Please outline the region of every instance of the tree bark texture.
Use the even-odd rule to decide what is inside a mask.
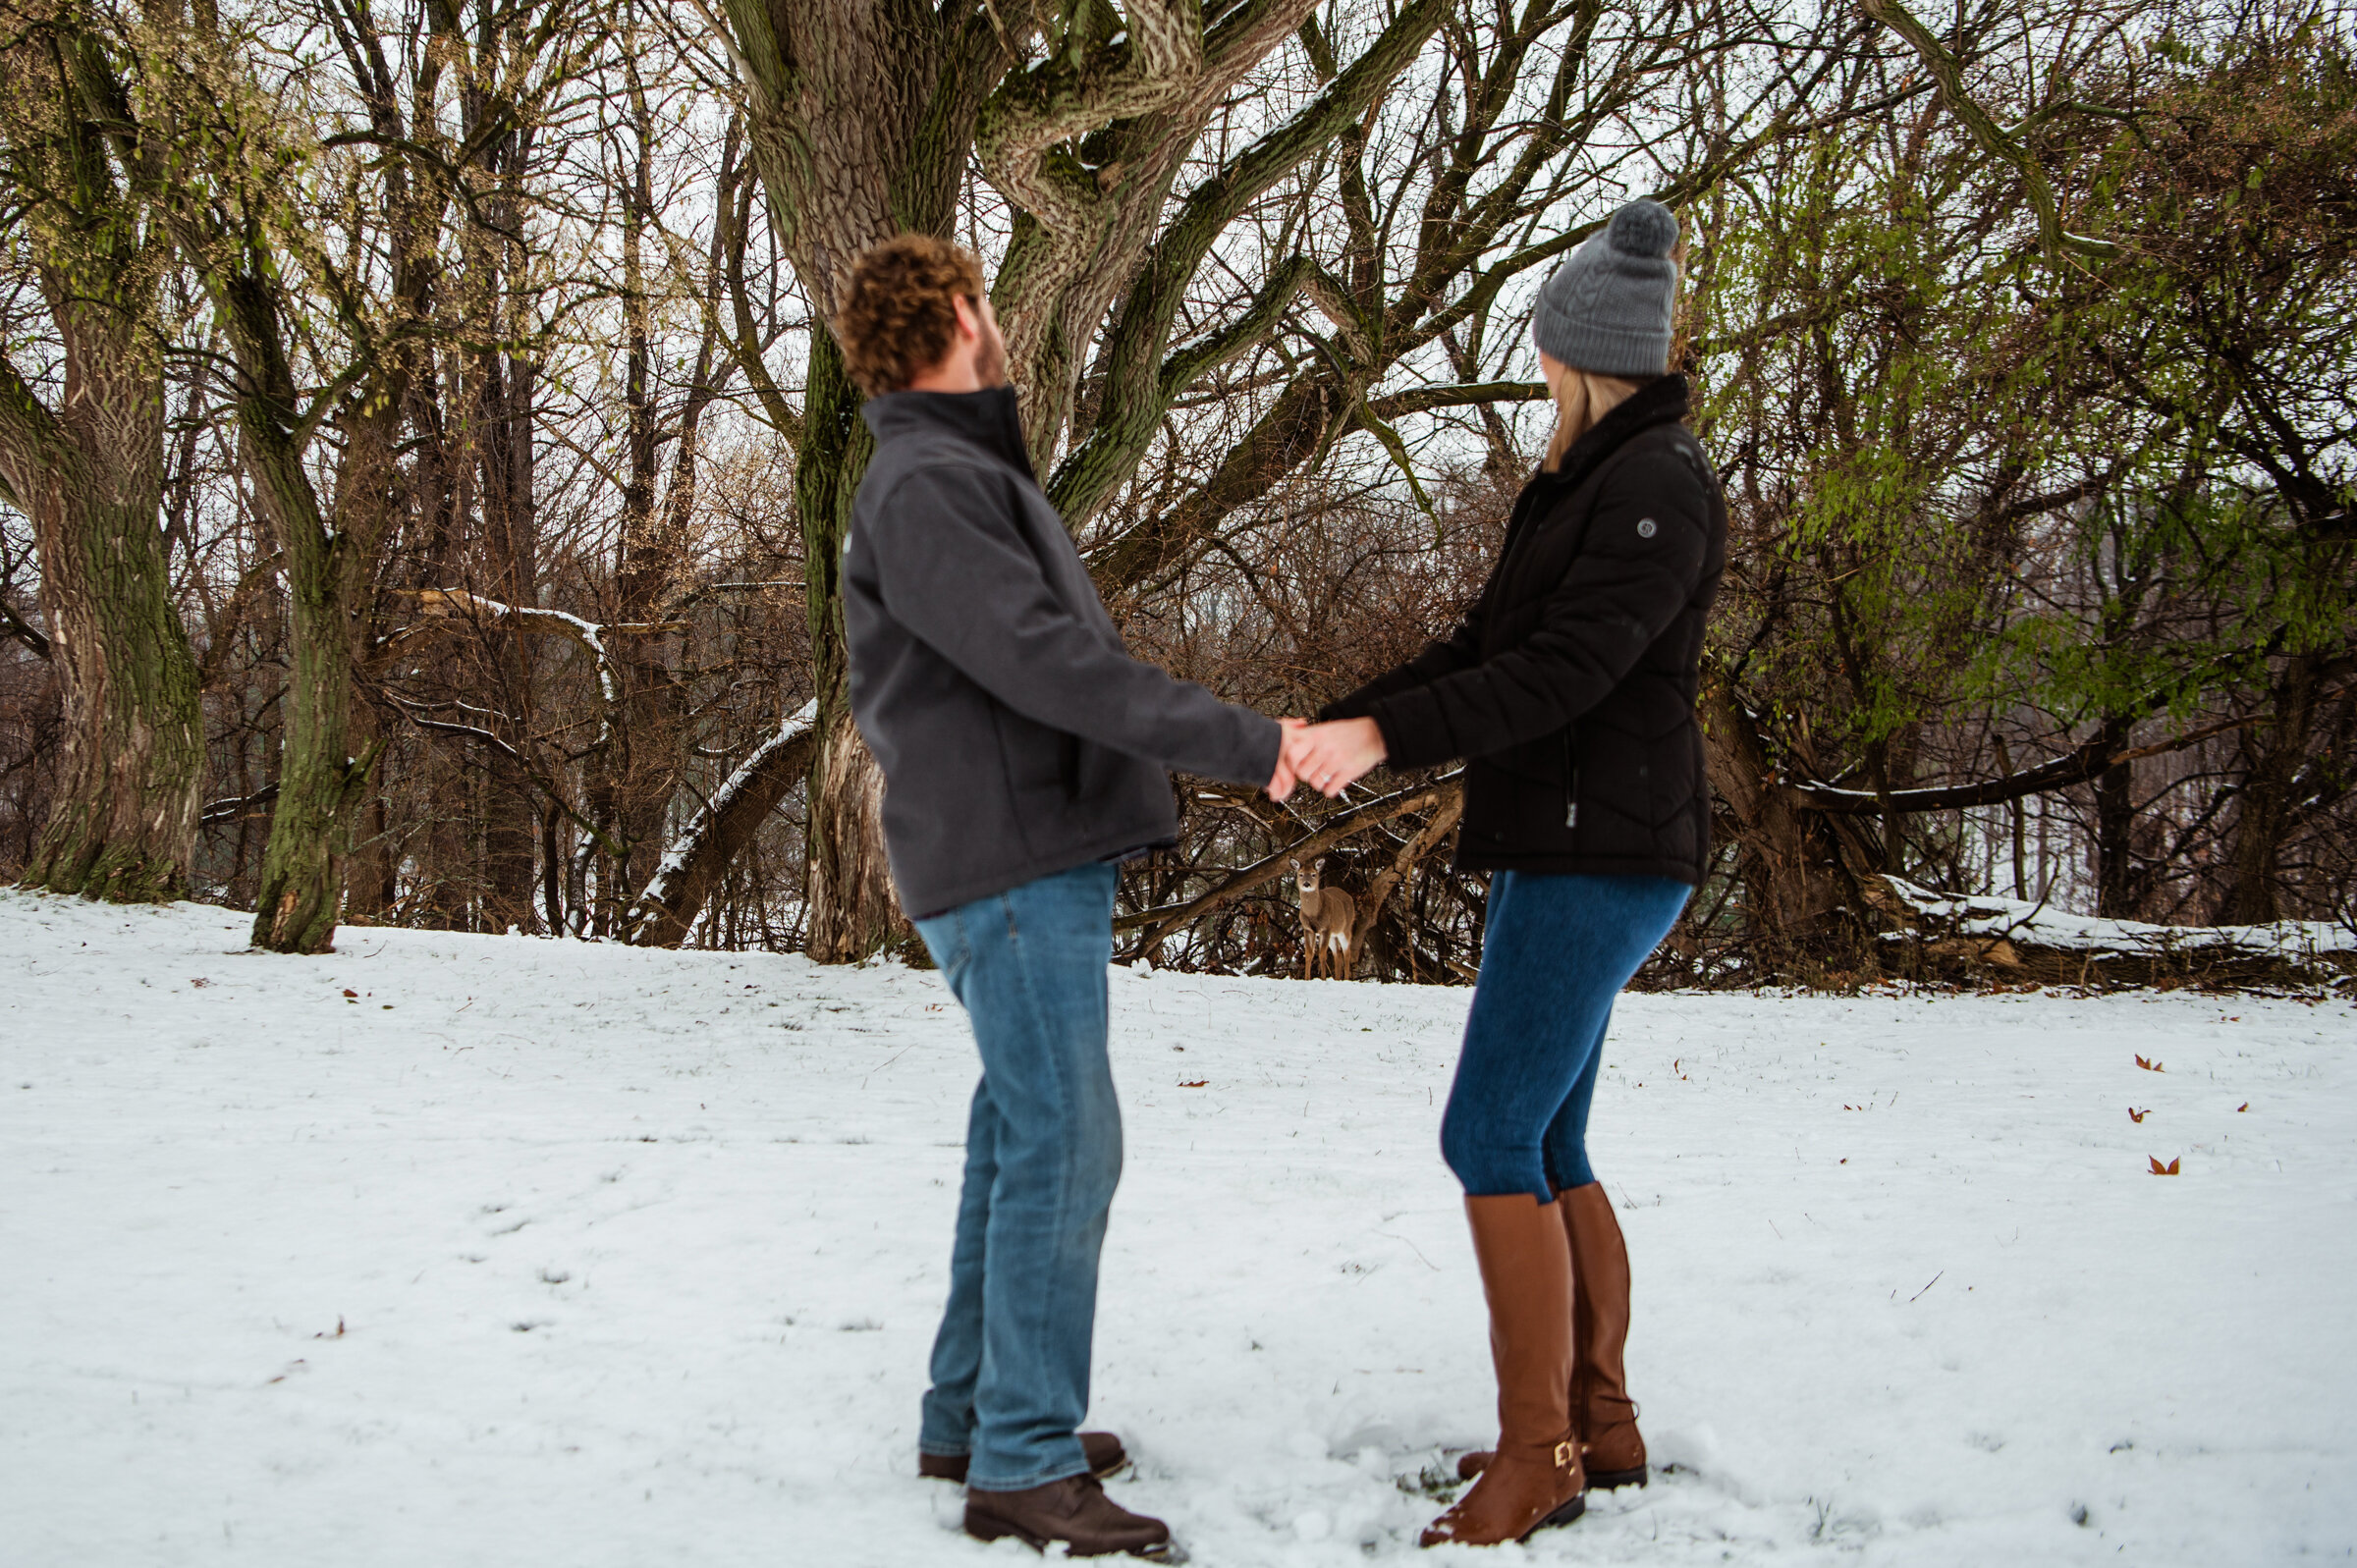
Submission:
[[[1036,467],[1044,474],[1068,424],[1074,426],[1066,457],[1048,480],[1049,494],[1073,528],[1087,521],[1130,476],[1158,434],[1170,406],[1188,386],[1260,344],[1306,287],[1325,308],[1343,293],[1316,289],[1318,269],[1299,255],[1277,263],[1246,310],[1214,332],[1173,350],[1171,337],[1198,267],[1233,222],[1295,168],[1349,134],[1445,21],[1444,0],[1413,0],[1313,101],[1232,158],[1171,207],[1173,180],[1218,105],[1245,72],[1301,26],[1309,8],[1294,3],[1237,8],[1190,51],[1177,51],[1171,82],[1158,90],[1133,82],[1116,93],[1079,79],[1051,91],[1038,72],[1015,78],[984,108],[978,150],[996,186],[1025,209],[994,295],[1024,394],[1026,427]],[[1081,356],[1118,298],[1119,310],[1090,370],[1100,388],[1083,430],[1075,422]],[[1050,143],[1060,129],[1097,157],[1092,169]],[[1132,104],[1132,118],[1111,118]]]
[[[1735,824],[1751,931],[1779,951],[1789,953],[1856,946],[1864,902],[1832,825],[1783,786],[1757,722],[1719,670],[1706,668],[1700,693],[1707,772],[1714,792]]]
[[[2231,882],[2220,918],[2222,924],[2267,924],[2280,918],[2278,859],[2290,828],[2296,786],[2309,754],[2326,661],[2315,653],[2291,655],[2270,691],[2271,722],[2245,730],[2242,745],[2245,775],[2235,802],[2236,818],[2230,852]]]
[[[2134,918],[2141,900],[2133,864],[2132,836],[2136,813],[2133,795],[2133,761],[2118,761],[2106,768],[2094,781],[2097,914],[2109,918]],[[2123,718],[2107,718],[2100,735],[2106,749],[2113,754],[2126,749],[2133,722]]]
[[[157,293],[167,246],[114,164],[87,70],[103,66],[97,43],[64,31],[0,47],[0,139],[18,195],[35,191],[21,227],[63,353],[61,401],[53,410],[5,356],[0,356],[0,494],[29,517],[41,568],[40,599],[63,699],[63,737],[52,808],[24,875],[25,885],[121,901],[163,900],[186,893],[198,815],[203,739],[196,666],[172,594],[161,525],[165,404]]]
[[[805,944],[809,956],[823,963],[855,962],[911,931],[894,893],[882,836],[878,828],[885,778],[846,710],[822,735],[815,772],[820,784],[813,796]]]
[[[868,247],[904,230],[950,236],[980,102],[1014,58],[1000,27],[1029,27],[1027,7],[994,17],[981,4],[935,7],[910,0],[850,5],[842,0],[727,0],[728,42],[746,90],[748,137],[777,237],[821,322],[832,320],[854,258]],[[838,572],[852,501],[873,445],[857,411],[860,400],[830,331],[812,334],[795,485],[805,555],[819,741],[810,766],[806,901],[807,950],[824,963],[865,958],[904,926],[884,868],[880,774],[850,717]]]
[[[342,909],[355,808],[362,798],[379,747],[373,742],[353,755],[355,644],[360,606],[366,601],[365,557],[349,535],[330,535],[297,506],[268,508],[287,560],[292,655],[277,797],[257,891],[251,940],[254,946],[293,954],[330,951]]]
[[[407,378],[396,355],[349,406],[331,504],[324,508],[303,461],[305,446],[277,296],[261,258],[250,255],[208,275],[243,374],[237,407],[241,455],[286,563],[292,660],[278,784],[250,939],[255,946],[280,952],[314,953],[330,950],[340,916],[355,815],[380,745],[354,746],[353,703],[358,652],[368,615],[373,566],[399,507],[395,462]]]
[[[857,416],[857,398],[832,334],[813,334],[796,487],[805,551],[806,596],[817,714],[807,785],[808,811],[805,855],[805,946],[820,963],[857,962],[908,929],[888,876],[881,817],[883,775],[850,717],[840,572],[856,486],[873,450],[872,436]]]
[[[202,732],[194,660],[170,591],[156,511],[156,492],[123,494],[90,468],[72,463],[53,467],[27,485],[10,475],[10,488],[28,496],[42,569],[41,598],[63,700],[63,735],[52,810],[22,880],[27,886],[125,902],[165,900],[186,894],[199,803]]]

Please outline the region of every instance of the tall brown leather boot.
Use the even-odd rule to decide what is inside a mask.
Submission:
[[[1598,1181],[1558,1194],[1578,1285],[1573,1322],[1574,1362],[1573,1415],[1581,1434],[1589,1487],[1647,1486],[1649,1475],[1645,1445],[1636,1421],[1636,1406],[1627,1393],[1623,1356],[1630,1316],[1630,1277],[1625,1244],[1611,1200]]]
[[[1636,1406],[1626,1393],[1623,1354],[1629,1318],[1629,1277],[1625,1245],[1609,1199],[1598,1182],[1559,1192],[1557,1204],[1574,1262],[1575,1295],[1572,1317],[1574,1367],[1570,1394],[1572,1419],[1581,1436],[1587,1484],[1591,1488],[1648,1485],[1649,1476],[1645,1446],[1636,1425]],[[1457,1463],[1459,1476],[1470,1480],[1487,1468],[1493,1455],[1487,1450],[1464,1454]]]
[[[1570,1408],[1572,1266],[1564,1229],[1554,1205],[1542,1205],[1526,1194],[1466,1198],[1465,1204],[1489,1311],[1501,1433],[1492,1461],[1467,1493],[1422,1533],[1421,1543],[1491,1544],[1522,1539],[1541,1527],[1570,1523],[1584,1511],[1584,1476]]]

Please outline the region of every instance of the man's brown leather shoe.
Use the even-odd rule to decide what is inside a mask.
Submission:
[[[1115,1475],[1129,1462],[1121,1438],[1112,1433],[1082,1432],[1077,1434],[1092,1475],[1101,1480]],[[920,1478],[947,1480],[962,1484],[967,1478],[970,1454],[939,1455],[919,1452],[918,1471]]]
[[[1013,1536],[1043,1551],[1052,1542],[1065,1542],[1071,1557],[1124,1553],[1151,1560],[1171,1560],[1174,1556],[1167,1526],[1162,1521],[1130,1512],[1109,1499],[1096,1478],[1080,1475],[1023,1490],[996,1491],[968,1487],[963,1528],[968,1535],[986,1542]]]

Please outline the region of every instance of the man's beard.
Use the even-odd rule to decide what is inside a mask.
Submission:
[[[977,347],[974,367],[976,378],[982,388],[991,389],[1008,384],[1006,348],[1003,337],[993,324]]]

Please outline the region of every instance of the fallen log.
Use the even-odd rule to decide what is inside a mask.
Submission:
[[[2065,913],[2043,904],[1987,895],[1947,895],[1885,874],[1866,880],[1866,899],[1887,926],[1880,940],[1896,950],[1894,969],[1929,978],[1974,983],[2054,984],[2098,987],[2316,987],[2357,976],[2357,929],[2329,922],[2286,921],[2255,926],[2170,926]]]

